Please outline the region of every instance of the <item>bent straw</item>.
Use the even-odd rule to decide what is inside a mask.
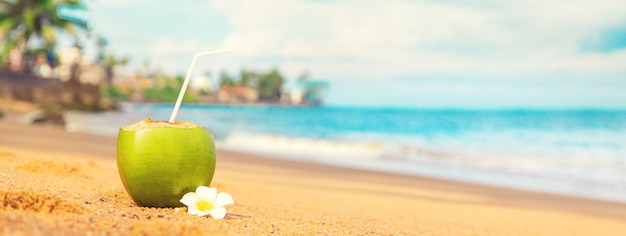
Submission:
[[[218,50],[214,51],[202,52],[198,53],[194,56],[189,69],[188,70],[187,74],[182,86],[176,103],[170,118],[168,122],[174,122],[181,104],[184,95],[188,86],[192,72],[198,58],[201,57],[205,56],[221,54],[229,53],[232,52],[228,49],[223,49],[225,50]]]

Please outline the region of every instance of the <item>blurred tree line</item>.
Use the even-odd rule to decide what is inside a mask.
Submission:
[[[79,34],[85,34],[88,40],[95,40],[98,48],[98,54],[94,64],[87,67],[79,64],[79,58],[67,66],[70,78],[64,83],[65,90],[74,95],[69,104],[73,104],[77,107],[97,107],[102,98],[117,101],[175,102],[184,79],[184,76],[153,75],[147,76],[150,81],[149,86],[128,86],[122,89],[113,85],[112,80],[115,67],[129,64],[129,58],[121,58],[105,53],[108,43],[106,39],[100,35],[96,34],[86,20],[64,14],[66,12],[86,10],[81,0],[0,0],[0,66],[7,63],[11,71],[33,73],[40,76],[38,68],[45,68],[56,77],[64,66],[58,63],[58,57],[55,52],[59,33],[62,32],[74,38],[76,48],[82,51],[82,44],[79,39]],[[248,69],[242,69],[236,77],[225,72],[220,73],[217,91],[194,90],[188,90],[183,100],[187,102],[201,102],[201,97],[216,96],[220,92],[231,93],[238,96],[242,94],[247,95],[254,94],[254,101],[267,102],[277,102],[281,99],[285,77],[275,68],[268,71],[260,71]],[[82,73],[93,71],[93,67],[100,67],[102,72],[102,83],[94,84],[87,88],[81,80]],[[31,41],[40,42],[34,45]]]
[[[185,78],[181,75],[170,77],[163,75],[158,75],[153,78],[156,82],[156,86],[145,88],[143,90],[143,100],[146,102],[175,102],[177,99],[181,88]],[[197,92],[188,90],[185,94],[183,98],[183,102],[197,102],[198,100]]]
[[[283,75],[275,68],[267,72],[263,72],[247,69],[242,69],[239,74],[238,78],[228,74],[227,72],[222,72],[219,77],[220,81],[219,87],[231,87],[240,86],[250,88],[258,92],[259,100],[264,101],[275,101],[280,99],[283,84],[285,80]]]
[[[245,88],[254,91],[258,94],[258,100],[265,102],[278,102],[281,96],[282,87],[285,80],[284,76],[276,69],[265,72],[247,69],[242,69],[238,76],[234,76],[224,71],[220,73],[217,90],[213,91],[207,91],[203,89],[196,90],[192,88],[188,89],[183,98],[183,102],[199,102],[202,96],[216,96],[219,91],[223,89],[236,88]],[[120,89],[113,85],[105,86],[102,91],[102,97],[110,99],[124,101],[130,100],[133,93],[139,92],[141,95],[141,101],[150,102],[175,102],[179,94],[182,85],[184,81],[184,76],[180,75],[174,76],[170,76],[163,74],[155,74],[147,78],[150,82],[150,86],[146,86],[142,88]],[[134,90],[139,89],[139,91]]]

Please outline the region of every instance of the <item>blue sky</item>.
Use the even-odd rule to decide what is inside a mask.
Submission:
[[[232,49],[232,54],[203,59],[197,64],[196,73],[210,72],[215,76],[223,69],[235,74],[241,67],[264,70],[277,67],[289,78],[294,78],[304,71],[309,71],[313,78],[330,81],[331,87],[327,99],[330,105],[479,108],[522,107],[581,107],[626,108],[626,0],[486,1],[465,1],[347,0],[343,1],[283,0],[262,1],[246,0],[191,0],[177,5],[169,1],[85,0],[90,10],[82,14],[93,23],[95,31],[108,37],[110,52],[131,57],[133,63],[126,71],[133,70],[147,60],[153,66],[170,73],[185,73],[194,52],[226,48]]]

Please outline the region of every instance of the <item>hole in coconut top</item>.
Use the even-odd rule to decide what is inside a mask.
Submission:
[[[190,122],[184,121],[180,121],[170,122],[163,120],[153,120],[149,118],[123,127],[120,129],[127,131],[136,131],[153,128],[197,128],[201,126],[199,126]]]

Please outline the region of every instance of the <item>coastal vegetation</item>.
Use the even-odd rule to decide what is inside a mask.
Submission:
[[[109,41],[91,26],[86,20],[73,16],[76,11],[84,11],[85,7],[80,0],[0,0],[0,84],[2,88],[0,99],[29,102],[36,105],[49,116],[60,117],[63,110],[78,110],[97,111],[114,109],[119,101],[168,103],[176,100],[184,79],[183,75],[170,75],[162,73],[154,73],[137,72],[126,75],[115,74],[116,68],[128,65],[131,58],[110,54],[107,49]],[[223,71],[213,81],[208,73],[201,79],[205,81],[198,86],[192,83],[182,101],[189,103],[252,104],[257,103],[291,105],[317,105],[322,104],[323,95],[328,85],[323,82],[310,81],[308,72],[295,80],[295,86],[288,87],[286,78],[277,67],[266,71],[247,69],[241,69],[238,74],[232,75]],[[88,42],[83,40],[91,41],[90,45],[97,45],[97,54],[94,59],[84,57],[83,46]],[[70,36],[65,38],[73,41],[73,46],[68,48],[58,48],[61,35]]]
[[[213,82],[208,74],[195,79],[204,81],[200,86],[192,84],[183,98],[184,103],[215,103],[240,104],[244,103],[251,104],[258,103],[292,105],[319,105],[327,85],[321,82],[311,81],[307,72],[298,78],[295,88],[286,88],[286,77],[276,68],[266,71],[247,69],[241,69],[236,77],[223,70],[220,74],[217,81]],[[138,75],[126,81],[111,83],[103,87],[101,94],[104,99],[118,101],[151,102],[175,102],[184,80],[183,75],[171,76],[163,74],[156,74],[152,75]]]

